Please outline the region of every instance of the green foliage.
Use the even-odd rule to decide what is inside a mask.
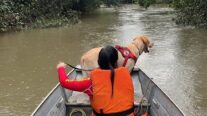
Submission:
[[[5,31],[14,30],[18,30],[23,28],[38,27],[45,27],[62,25],[66,23],[72,23],[77,22],[78,18],[78,12],[89,12],[99,7],[100,3],[101,3],[100,0],[0,0],[0,32]]]
[[[146,9],[152,4],[153,4],[157,1],[155,0],[138,0],[139,5],[144,7]]]
[[[73,9],[78,11],[85,12],[90,12],[96,9],[100,6],[101,2],[101,0],[73,0]]]
[[[138,3],[146,8],[148,8],[150,4],[154,4],[155,0],[0,0],[0,32],[5,31],[12,30],[16,30],[24,28],[37,27],[44,27],[57,26],[62,25],[66,23],[77,22],[78,18],[78,14],[80,14],[80,12],[89,12],[93,11],[98,8],[101,4],[105,4],[108,6],[116,6],[122,3]]]
[[[102,0],[104,4],[105,4],[110,7],[111,6],[116,6],[120,4],[121,2],[125,2],[124,1],[118,0]]]
[[[189,25],[202,26],[207,26],[207,0],[174,0],[173,3],[174,7],[176,8],[178,12],[177,13],[177,17],[176,22],[179,24]]]
[[[77,22],[79,13],[82,12],[90,12],[98,8],[105,0],[0,0],[0,32],[5,31],[12,30],[16,30],[24,28],[35,27],[46,27],[62,25],[66,23],[68,23]],[[106,4],[110,5],[114,5],[119,3],[119,0],[108,0],[109,1],[105,2]]]
[[[15,14],[12,10],[11,8],[13,7],[10,7],[15,5],[10,1],[8,0],[1,0],[0,3],[0,7],[1,5],[0,10],[0,31],[6,31],[7,26],[8,28],[12,28],[10,27],[15,24],[16,20],[18,20],[18,14]]]
[[[170,4],[174,1],[172,0],[156,0],[156,3],[161,4],[159,3],[164,4],[162,3],[166,4]]]

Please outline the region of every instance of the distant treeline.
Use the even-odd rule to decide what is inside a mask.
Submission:
[[[41,28],[61,26],[64,25],[78,22],[78,20],[79,14],[83,13],[87,13],[92,11],[100,7],[101,4],[104,4],[109,7],[112,6],[118,6],[119,4],[128,3],[138,3],[146,8],[151,4],[155,2],[157,0],[0,0],[0,32],[3,32],[13,30],[18,30],[30,28],[37,28],[35,27]],[[165,0],[163,1],[167,1],[169,0]]]
[[[151,4],[155,2],[155,0],[0,0],[0,32],[3,32],[13,30],[18,30],[30,28],[37,28],[35,27],[41,28],[61,26],[64,25],[78,22],[78,18],[80,13],[87,13],[92,11],[98,8],[102,4],[104,4],[109,7],[112,6],[118,6],[119,4],[126,3],[138,3],[146,8]]]
[[[27,28],[44,27],[42,28],[48,27],[52,27],[59,26],[67,24],[75,23],[78,21],[78,17],[81,12],[89,12],[99,7],[100,5],[103,1],[99,0],[0,0],[0,32],[8,31],[13,30],[19,30]]]
[[[46,27],[52,27],[64,25],[78,22],[79,14],[91,12],[100,7],[101,4],[104,4],[109,7],[112,6],[117,6],[124,3],[136,3],[143,7],[148,8],[151,4],[158,3],[169,3],[169,4],[173,3],[173,5],[178,11],[178,15],[177,22],[180,23],[190,25],[188,24],[195,25],[206,25],[207,19],[207,0],[0,0],[0,32],[8,31],[13,30],[19,30],[27,28]]]
[[[177,14],[176,22],[179,24],[189,25],[200,26],[207,27],[207,0],[174,0],[173,3],[174,6],[177,11],[178,11]]]

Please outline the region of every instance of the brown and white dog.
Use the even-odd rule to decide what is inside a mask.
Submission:
[[[126,67],[127,67],[130,72],[132,72],[131,71],[135,65],[138,58],[143,52],[147,53],[149,52],[148,48],[151,48],[153,45],[150,41],[148,37],[143,35],[142,35],[135,37],[132,42],[127,45],[125,48],[131,50],[128,52],[130,52],[137,58],[127,58],[127,60],[124,59],[126,59],[122,53],[118,50],[118,64],[117,62],[118,67],[123,66],[124,63]],[[97,47],[99,48],[94,48],[85,53],[81,58],[81,60],[80,64],[82,69],[94,69],[99,67],[98,62],[98,56],[100,51],[102,47]],[[87,72],[87,75],[84,76],[87,76],[88,74],[90,72]]]

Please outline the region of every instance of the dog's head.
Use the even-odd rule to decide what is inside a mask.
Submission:
[[[146,53],[150,52],[149,51],[149,47],[150,49],[153,45],[153,44],[148,37],[144,35],[139,35],[141,36],[138,36],[133,39],[133,42],[138,48],[140,44],[140,41],[142,41],[144,45],[143,47],[143,51]]]

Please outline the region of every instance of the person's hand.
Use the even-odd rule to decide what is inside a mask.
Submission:
[[[61,67],[64,67],[65,69],[66,65],[64,62],[61,62],[57,64],[57,69]]]

